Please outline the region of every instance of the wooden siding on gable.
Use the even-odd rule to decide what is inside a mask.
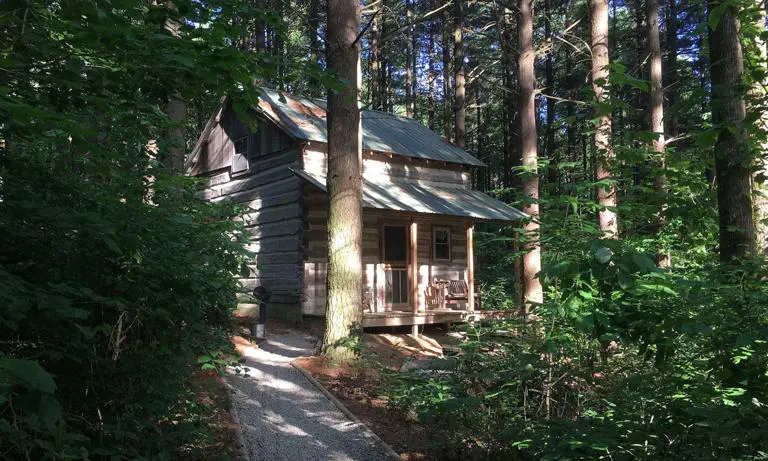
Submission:
[[[223,169],[230,169],[233,162],[235,150],[235,141],[244,137],[248,138],[247,160],[251,171],[260,164],[259,158],[288,149],[296,145],[295,141],[272,123],[257,117],[254,119],[256,124],[256,131],[252,131],[250,123],[241,121],[236,111],[229,104],[224,109],[217,124],[213,127],[191,172],[194,175],[211,174]]]
[[[423,185],[471,188],[471,174],[467,169],[454,166],[442,165],[438,162],[428,162],[420,160],[391,157],[379,154],[368,153],[363,156],[363,175],[366,179],[376,183],[391,181],[408,181]],[[304,146],[302,156],[304,168],[307,172],[325,176],[327,172],[327,157],[325,146],[317,143],[309,143]]]

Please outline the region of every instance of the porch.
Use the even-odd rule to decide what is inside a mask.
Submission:
[[[373,312],[363,312],[362,325],[365,328],[374,327],[405,326],[410,325],[415,327],[420,325],[450,323],[469,321],[475,321],[492,318],[496,319],[506,317],[515,314],[511,311],[493,310],[476,310],[471,312],[465,309],[463,310],[434,308],[436,309],[428,309],[414,313],[405,311],[392,311],[375,313]]]

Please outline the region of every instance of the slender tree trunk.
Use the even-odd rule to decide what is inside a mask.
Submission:
[[[463,30],[464,0],[454,0],[454,70],[455,74],[454,78],[455,90],[455,144],[462,149],[466,147],[466,128],[465,124],[466,114],[465,89],[464,56]]]
[[[388,58],[388,43],[379,41],[379,81],[378,87],[379,97],[379,110],[388,111],[390,87],[389,86],[389,80],[390,72]],[[379,14],[380,37],[387,37],[389,33],[389,24],[387,20],[388,7],[386,0],[381,0],[381,11]]]
[[[281,90],[285,90],[286,72],[285,58],[286,60],[285,45],[282,36],[275,30],[272,31],[273,41],[273,55],[275,56],[278,66],[277,70],[278,82],[278,86]],[[283,17],[284,13],[284,4],[283,0],[272,0],[275,2],[273,8],[275,12],[279,17]]]
[[[513,23],[507,16],[509,13],[506,8],[502,6],[500,19],[501,25],[502,58],[504,69],[504,106],[505,110],[504,131],[504,154],[502,184],[505,188],[519,186],[519,175],[513,173],[513,169],[522,165],[520,144],[518,116],[518,103],[516,95],[518,89],[516,85],[517,81],[516,44]]]
[[[435,23],[429,25],[428,32],[429,36],[428,45],[428,86],[427,109],[428,126],[431,130],[436,131],[435,114],[435,83],[437,76],[436,68],[435,41]]]
[[[319,32],[320,24],[319,0],[310,0],[309,6],[307,26],[307,33],[309,38],[310,50],[310,62],[315,65],[319,66],[319,49],[320,45],[318,36]],[[311,75],[308,80],[308,96],[319,96],[321,91],[320,83]]]
[[[413,86],[414,82],[415,62],[414,31],[414,26],[411,24],[413,20],[413,0],[405,0],[406,10],[406,21],[408,25],[406,27],[406,68],[405,89],[406,117],[414,118],[414,101],[415,95]]]
[[[556,194],[559,193],[559,171],[556,165],[561,162],[556,152],[555,139],[555,100],[549,96],[546,100],[546,119],[545,146],[546,156],[549,161],[549,181],[552,185]],[[554,95],[555,78],[554,71],[554,47],[553,45],[546,57],[545,68],[546,92],[551,95]],[[551,24],[551,0],[545,0],[545,39],[552,45],[553,38]]]
[[[266,43],[265,40],[265,24],[263,20],[258,16],[254,23],[254,27],[253,42],[254,51],[259,52],[264,52]],[[260,10],[265,10],[265,0],[254,0],[254,7]]]
[[[380,61],[380,18],[382,14],[382,9],[373,13],[375,15],[371,21],[370,34],[371,51],[370,62],[369,87],[370,107],[375,110],[382,110],[380,93],[381,89],[380,84],[381,80]]]
[[[350,83],[340,92],[328,92],[328,188],[329,204],[327,225],[328,229],[328,249],[326,329],[321,352],[334,361],[346,362],[353,359],[355,354],[348,338],[360,325],[362,310],[362,261],[361,257],[362,237],[362,158],[359,101],[360,76],[359,72],[360,42],[356,40],[361,24],[361,6],[358,0],[327,0],[328,22],[327,43],[328,67]]]
[[[596,117],[595,137],[595,176],[598,183],[596,190],[598,203],[601,208],[598,214],[598,223],[604,238],[618,238],[619,234],[617,213],[614,211],[617,204],[616,193],[616,187],[612,174],[612,168],[615,160],[615,156],[612,145],[612,135],[610,111],[599,106],[609,103],[608,80],[609,52],[608,47],[608,0],[591,0],[591,24],[592,84],[598,106]]]
[[[669,4],[666,25],[667,56],[666,65],[666,76],[664,85],[666,86],[667,102],[668,109],[665,115],[666,134],[671,138],[678,136],[679,132],[679,115],[675,107],[678,99],[678,68],[677,64],[678,54],[678,40],[677,0],[669,0]]]
[[[715,144],[715,168],[720,228],[720,258],[724,263],[745,258],[754,251],[756,242],[751,195],[751,179],[747,161],[749,154],[746,131],[743,125],[746,114],[743,90],[743,57],[739,34],[740,26],[736,8],[729,5],[724,10],[715,28],[709,30],[710,63],[712,86],[712,111],[714,124],[721,128]],[[708,3],[710,18],[714,8],[721,4],[717,2]]]
[[[449,26],[450,24],[450,13],[446,8],[443,15],[443,40],[442,44],[443,52],[442,56],[443,58],[443,89],[444,103],[443,112],[444,136],[447,142],[452,142],[453,138],[452,127],[453,121],[451,105],[452,104],[451,91],[452,87],[451,82],[451,49],[452,45],[451,41],[452,37]]]
[[[653,181],[654,190],[660,199],[661,206],[656,224],[660,231],[665,227],[666,197],[665,152],[664,120],[662,72],[662,57],[660,44],[659,21],[659,7],[658,0],[646,0],[646,20],[648,31],[647,35],[650,61],[650,81],[649,98],[650,128],[655,137],[652,143],[652,150],[654,154],[654,166],[656,170]],[[671,264],[669,249],[659,248],[658,259],[659,268],[667,268]]]
[[[754,217],[756,232],[757,251],[764,257],[768,255],[768,142],[764,141],[760,146],[755,171],[752,177],[752,193],[754,204]],[[760,56],[756,56],[757,65],[761,66],[762,70],[768,74],[768,51],[765,40],[758,35],[755,39],[757,50]],[[768,79],[764,78],[753,84],[752,92],[759,101],[764,101],[766,97],[766,85],[768,85]],[[768,131],[768,113],[761,106],[754,109],[760,111],[761,117],[756,121],[758,130]],[[764,7],[760,9],[760,15],[757,22],[759,32],[765,31],[766,23],[766,11]]]
[[[526,238],[526,252],[523,258],[524,299],[524,308],[525,312],[543,302],[543,292],[541,283],[537,276],[541,268],[541,249],[539,239],[539,182],[537,166],[537,141],[535,99],[535,73],[534,69],[535,51],[533,44],[533,0],[520,0],[519,5],[518,35],[519,39],[518,71],[520,83],[520,131],[524,172],[523,189],[525,200],[523,211],[534,218],[525,224]]]
[[[164,110],[170,121],[170,125],[165,131],[164,136],[168,144],[167,156],[161,160],[169,173],[176,176],[181,176],[184,172],[184,163],[186,152],[186,131],[184,126],[187,116],[187,103],[179,92],[174,90],[168,98],[166,105]],[[177,40],[183,39],[180,35],[182,22],[174,18],[169,18],[166,22],[166,30]],[[177,6],[172,2],[168,2],[167,5],[168,10],[175,13],[179,12]]]

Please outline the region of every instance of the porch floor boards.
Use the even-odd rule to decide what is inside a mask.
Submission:
[[[514,313],[513,311],[489,310],[476,310],[472,312],[466,310],[447,309],[430,309],[415,313],[408,311],[364,312],[362,319],[362,327],[399,326],[433,324],[467,321],[470,317],[473,320],[480,320],[486,318],[501,318]]]

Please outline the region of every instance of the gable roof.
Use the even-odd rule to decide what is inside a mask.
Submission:
[[[394,154],[415,158],[476,166],[486,166],[483,162],[456,146],[443,140],[438,134],[413,119],[379,111],[362,110],[363,149]],[[326,100],[309,99],[274,90],[261,88],[259,111],[295,139],[327,143]]]

